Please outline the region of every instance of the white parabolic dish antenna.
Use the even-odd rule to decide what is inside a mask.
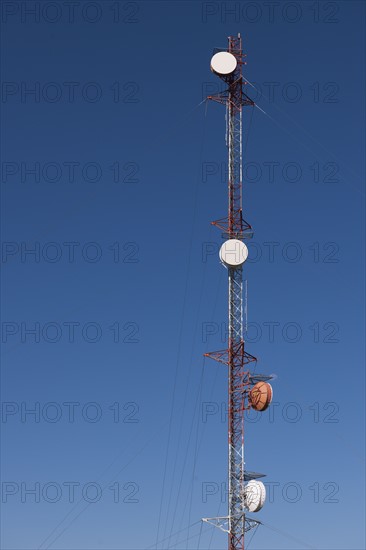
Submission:
[[[229,239],[223,243],[220,249],[219,255],[220,259],[226,266],[231,267],[240,267],[244,263],[248,256],[248,248],[243,242],[236,239]]]
[[[260,481],[255,480],[251,480],[244,488],[244,497],[245,505],[249,512],[257,512],[263,507],[266,497],[266,490],[264,484]]]
[[[234,55],[228,52],[219,52],[214,55],[211,60],[211,70],[219,75],[228,75],[234,72],[237,66],[237,61]]]

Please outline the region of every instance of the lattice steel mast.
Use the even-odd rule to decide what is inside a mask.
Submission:
[[[254,383],[269,380],[271,376],[253,375],[248,369],[248,364],[257,361],[255,357],[246,352],[243,331],[243,277],[242,266],[248,252],[243,240],[252,236],[252,228],[243,218],[242,207],[242,106],[254,106],[254,102],[244,93],[244,82],[241,67],[245,64],[240,34],[236,37],[228,37],[228,50],[218,50],[212,59],[211,68],[227,84],[227,89],[218,94],[207,98],[226,105],[228,160],[228,216],[212,223],[221,229],[226,240],[221,248],[220,255],[221,260],[228,269],[229,297],[228,349],[204,354],[228,366],[228,497],[228,516],[204,519],[228,533],[228,550],[244,550],[244,533],[259,524],[257,520],[247,518],[245,512],[246,505],[245,482],[263,476],[245,472],[244,453],[244,411],[253,406],[251,388]]]

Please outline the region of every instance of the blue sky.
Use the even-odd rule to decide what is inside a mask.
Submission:
[[[224,348],[227,313],[227,274],[217,258],[222,236],[209,222],[227,215],[224,107],[201,101],[221,84],[208,68],[213,48],[226,47],[229,34],[242,33],[249,92],[260,108],[244,112],[244,214],[255,230],[244,272],[248,287],[247,351],[259,358],[257,372],[276,373],[273,407],[261,415],[247,417],[245,457],[248,470],[266,473],[267,503],[256,517],[263,522],[248,546],[253,549],[364,549],[364,239],[364,79],[365,5],[360,2],[193,2],[104,2],[4,2],[2,6],[2,439],[2,546],[5,550],[164,549],[225,549],[227,536],[204,525],[200,534],[200,518],[226,514],[227,427],[226,422],[227,369],[202,357],[205,352]]]

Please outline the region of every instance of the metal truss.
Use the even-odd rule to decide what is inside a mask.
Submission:
[[[229,525],[229,516],[224,516],[222,517],[208,518],[204,518],[201,520],[218,528],[224,532],[230,534]],[[248,517],[244,515],[240,515],[243,519],[243,534],[247,532],[261,524],[261,522]]]
[[[244,550],[244,533],[261,522],[245,518],[244,489],[246,480],[244,456],[244,410],[250,407],[247,398],[252,381],[251,374],[245,365],[256,361],[255,357],[247,353],[244,348],[243,329],[243,284],[242,267],[237,268],[228,268],[229,298],[229,324],[228,349],[204,354],[227,365],[229,377],[228,388],[229,421],[228,430],[228,470],[229,500],[227,516],[218,518],[206,518],[205,520],[228,534],[228,550]],[[255,104],[244,94],[242,71],[243,59],[241,37],[229,37],[228,51],[236,57],[237,66],[233,74],[222,78],[229,87],[224,91],[208,98],[226,105],[227,113],[226,141],[228,148],[228,216],[212,223],[223,230],[227,239],[241,239],[252,235],[252,227],[243,219],[242,210],[242,106]]]

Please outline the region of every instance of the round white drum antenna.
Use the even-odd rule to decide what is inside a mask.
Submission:
[[[223,52],[219,52],[214,55],[211,60],[211,70],[218,75],[222,75],[225,76],[230,74],[234,72],[237,66],[237,60],[234,55],[228,52],[224,51]]]
[[[248,256],[248,248],[243,242],[236,239],[229,239],[223,243],[220,249],[219,254],[220,259],[223,264],[228,267],[236,268],[240,267],[244,263]]]
[[[263,506],[265,502],[266,496],[266,490],[264,484],[260,481],[255,480],[251,480],[244,488],[244,504],[249,512],[258,512]]]

